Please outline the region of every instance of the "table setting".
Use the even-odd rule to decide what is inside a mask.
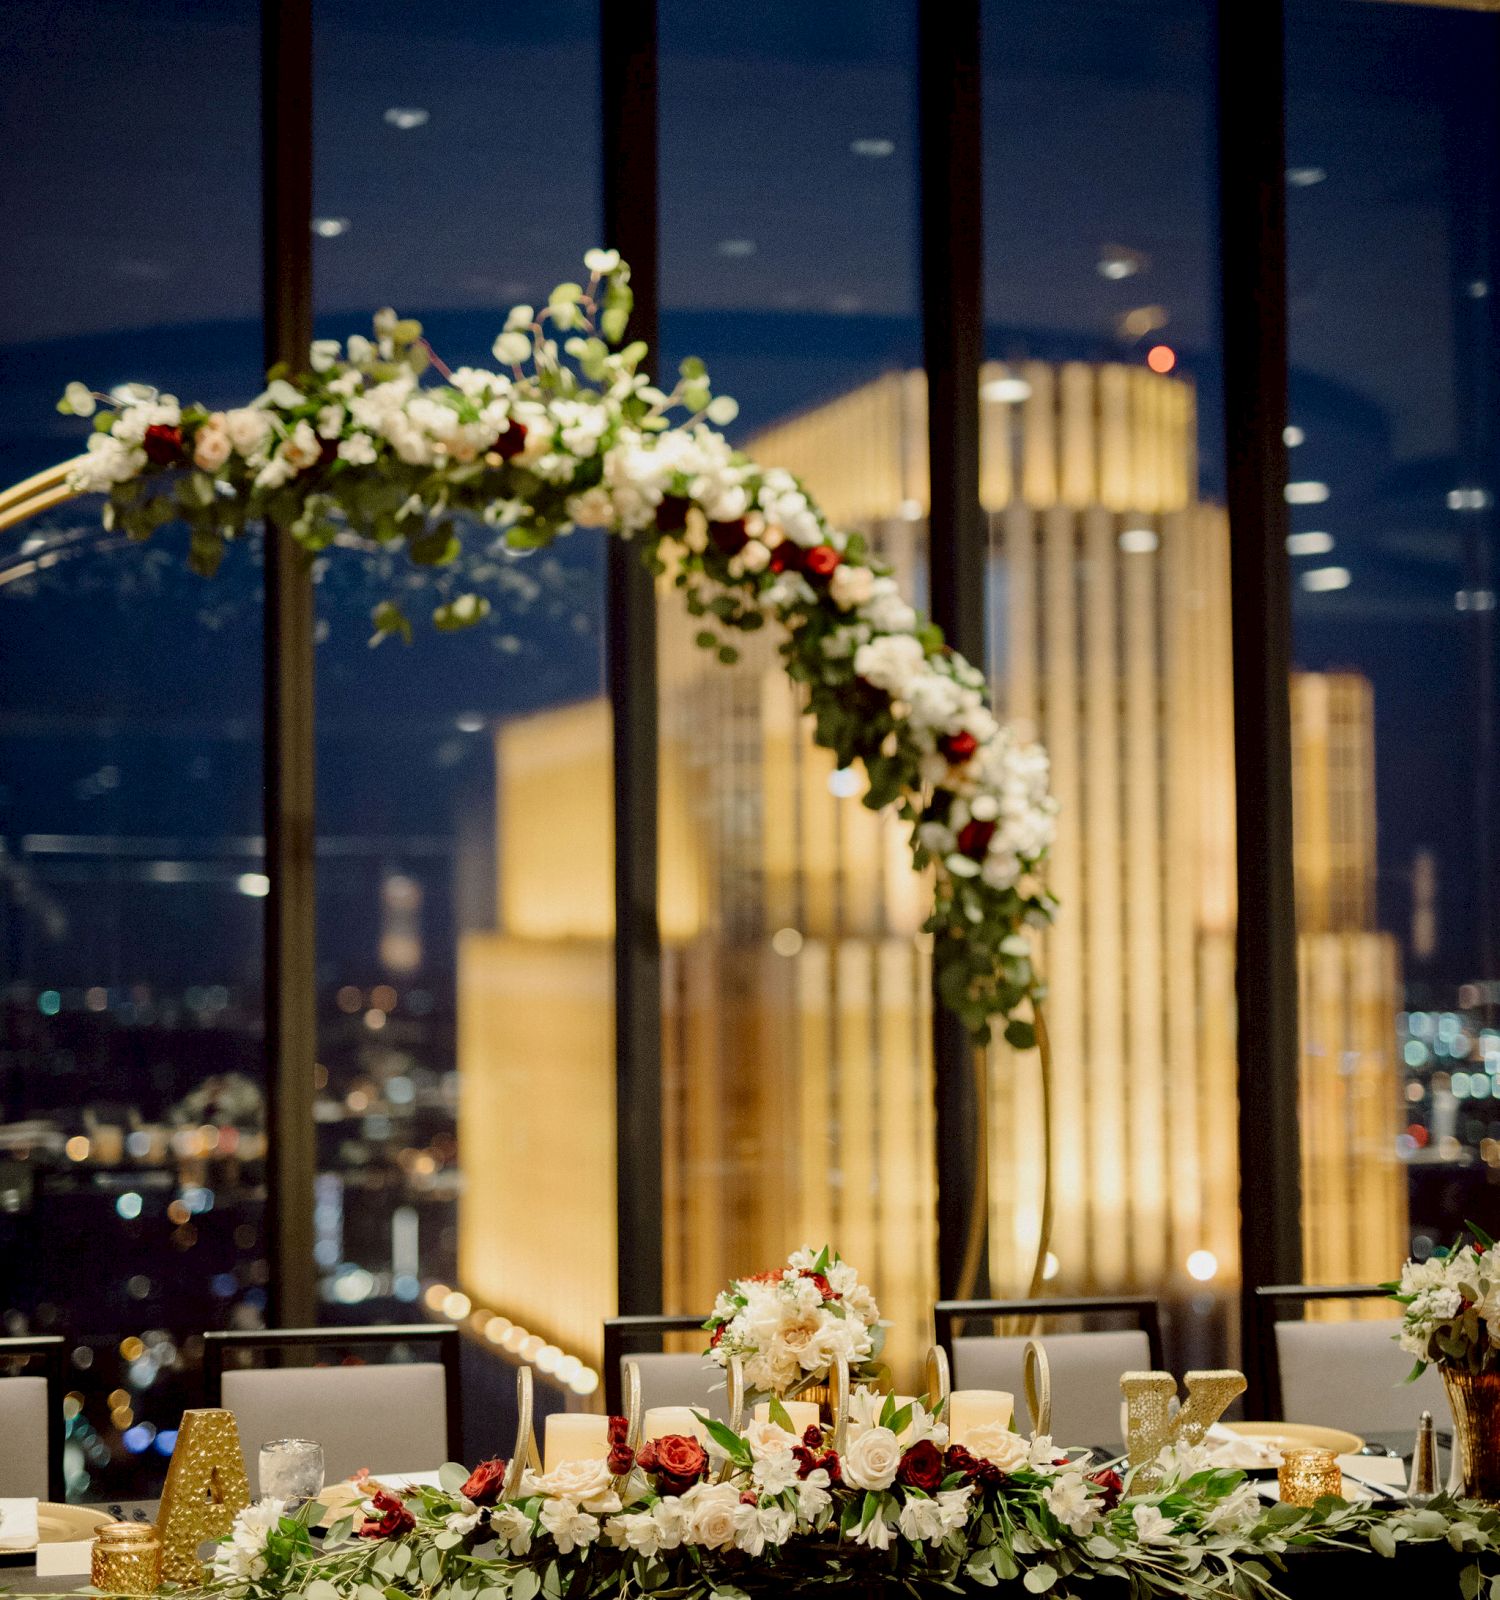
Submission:
[[[1226,1423],[1223,1414],[1246,1386],[1238,1371],[1122,1373],[1126,1452],[1116,1456],[1051,1437],[1051,1383],[1044,1340],[1028,1343],[1022,1402],[1004,1391],[954,1389],[942,1346],[928,1351],[921,1395],[896,1394],[880,1361],[879,1305],[855,1269],[829,1248],[793,1252],[783,1267],[729,1284],[708,1321],[705,1360],[724,1375],[726,1418],[687,1406],[643,1407],[638,1367],[625,1362],[624,1414],[550,1413],[536,1426],[531,1367],[517,1369],[517,1431],[508,1455],[421,1471],[371,1470],[328,1485],[318,1440],[271,1440],[256,1453],[254,1497],[233,1414],[218,1408],[185,1412],[160,1504],[89,1508],[0,1501],[0,1545],[32,1564],[15,1585],[24,1592],[195,1593],[232,1600],[466,1600],[662,1593],[681,1600],[733,1600],[826,1586],[919,1595],[992,1589],[1014,1594],[1295,1597],[1348,1581],[1363,1594],[1500,1594],[1500,1507],[1472,1490],[1479,1421],[1457,1414],[1450,1486],[1439,1484],[1437,1430],[1424,1414],[1407,1459],[1392,1445],[1306,1422]],[[1433,1316],[1449,1303],[1407,1280],[1403,1336],[1443,1361],[1490,1359]]]

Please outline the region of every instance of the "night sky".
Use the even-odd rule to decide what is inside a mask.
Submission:
[[[1428,977],[1440,988],[1482,976],[1481,923],[1495,911],[1475,869],[1478,839],[1500,819],[1494,767],[1495,583],[1497,114],[1500,18],[1349,0],[1300,1],[1289,8],[1289,193],[1295,479],[1328,484],[1326,503],[1293,506],[1293,527],[1332,535],[1330,553],[1293,559],[1298,664],[1366,671],[1376,683],[1382,923],[1405,939],[1412,854],[1426,846],[1439,854],[1442,950]],[[6,483],[74,449],[78,427],[50,410],[65,380],[143,378],[211,403],[246,398],[257,384],[259,283],[256,7],[248,2],[10,0],[0,163],[8,210],[0,316],[0,476]],[[910,2],[725,6],[662,0],[663,356],[701,353],[751,429],[919,358],[912,10]],[[329,225],[315,252],[321,332],[349,333],[381,303],[423,318],[449,362],[484,360],[504,306],[571,274],[598,230],[595,6],[575,0],[476,8],[469,0],[318,0],[316,211]],[[1178,0],[992,0],[985,9],[985,234],[990,353],[1141,360],[1148,343],[1168,341],[1200,388],[1204,493],[1221,489],[1209,5]],[[257,571],[249,549],[210,587],[134,550],[110,549],[0,590],[0,681],[6,772],[0,830],[259,832]],[[464,772],[478,756],[453,740],[456,714],[499,715],[596,691],[600,680],[598,546],[581,539],[507,577],[496,624],[476,637],[368,653],[365,622],[380,574],[333,575],[320,591],[324,828],[433,828],[434,773]],[[1308,593],[1304,571],[1346,567],[1348,587]],[[1125,314],[1152,306],[1162,324],[1142,339],[1121,331]],[[1483,490],[1489,507],[1450,509],[1452,491]],[[113,762],[129,775],[112,789],[85,783]]]

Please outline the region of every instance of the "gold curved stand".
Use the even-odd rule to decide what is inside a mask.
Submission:
[[[0,532],[18,525],[33,517],[79,496],[84,492],[72,487],[71,474],[88,459],[80,456],[43,471],[0,493]]]

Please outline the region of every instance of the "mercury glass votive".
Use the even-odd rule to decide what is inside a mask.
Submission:
[[[1278,1471],[1279,1496],[1282,1502],[1299,1506],[1312,1506],[1325,1496],[1341,1496],[1343,1487],[1341,1470],[1333,1452],[1323,1448],[1301,1447],[1283,1451]]]
[[[103,1527],[93,1540],[91,1555],[91,1584],[94,1589],[117,1595],[152,1595],[162,1582],[163,1549],[154,1524],[114,1523]]]

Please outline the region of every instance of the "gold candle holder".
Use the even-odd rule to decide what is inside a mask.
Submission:
[[[118,1595],[151,1595],[162,1583],[163,1554],[162,1545],[154,1524],[132,1523],[113,1523],[101,1529],[94,1539],[91,1554],[91,1584],[95,1590]]]
[[[1341,1496],[1343,1487],[1341,1471],[1334,1453],[1324,1448],[1300,1447],[1283,1451],[1278,1471],[1278,1487],[1281,1501],[1292,1505],[1310,1507],[1326,1496]]]

